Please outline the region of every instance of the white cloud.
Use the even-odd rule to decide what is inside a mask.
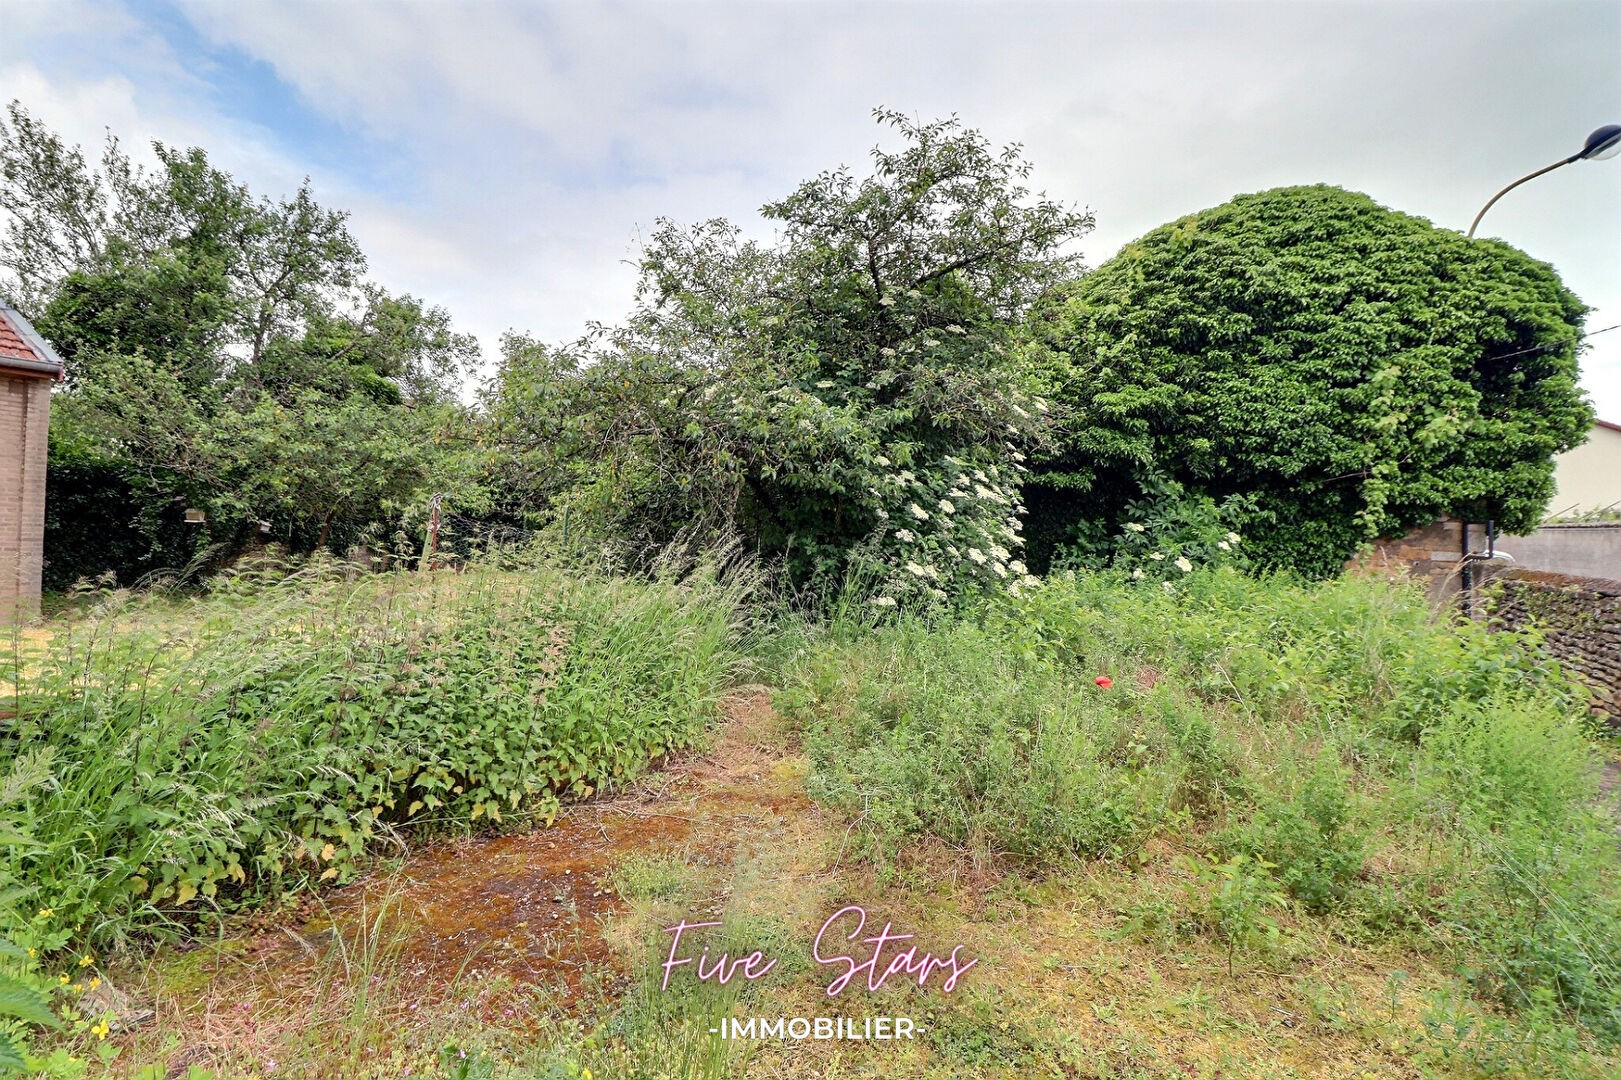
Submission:
[[[351,169],[340,154],[315,170],[245,116],[209,96],[210,63],[179,55],[140,8],[78,0],[78,19],[47,16],[61,6],[0,0],[24,60],[0,68],[0,85],[71,136],[96,142],[105,123],[136,143],[149,135],[199,144],[258,190],[283,192],[310,170],[324,202],[349,208],[378,280],[445,305],[489,344],[511,326],[554,339],[575,336],[589,319],[615,319],[628,304],[635,233],[661,215],[684,221],[726,215],[758,236],[769,228],[754,212],[813,173],[843,163],[859,170],[878,133],[867,111],[886,104],[926,119],[955,112],[996,142],[1023,141],[1039,188],[1094,209],[1099,227],[1083,248],[1094,263],[1148,228],[1247,191],[1319,180],[1365,191],[1383,203],[1461,230],[1496,187],[1573,149],[1593,126],[1618,120],[1609,69],[1621,43],[1621,7],[1582,3],[1290,3],[628,4],[183,2],[180,9],[208,43],[268,63],[302,107],[355,133]],[[1555,264],[1585,301],[1621,314],[1620,161],[1576,165],[1527,185],[1496,206],[1481,228]],[[1586,380],[1607,415],[1621,418],[1621,331],[1595,339]],[[379,190],[365,175],[369,141],[399,148],[401,190]]]

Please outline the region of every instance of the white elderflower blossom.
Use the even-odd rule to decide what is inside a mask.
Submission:
[[[893,296],[886,295],[879,300],[879,303],[884,306],[892,306],[897,302]]]
[[[916,479],[915,475],[910,470],[902,470],[897,477],[900,482],[909,484],[913,483]]]
[[[953,545],[948,544],[945,549],[948,555],[953,558],[959,558],[961,553],[958,548]]]
[[[941,511],[947,514],[955,513],[955,507],[953,503],[947,499],[941,498],[938,503],[938,506]]]
[[[1229,541],[1223,540],[1218,542],[1217,546],[1219,550],[1226,552],[1231,550],[1231,545]]]
[[[922,521],[929,520],[930,514],[915,503],[909,505],[908,510],[917,520]]]
[[[1026,564],[1019,560],[1013,560],[1008,563],[1010,569],[1015,573],[1020,575],[1024,575],[1028,574],[1028,570]]]
[[[961,335],[966,333],[965,329],[961,326],[956,324],[949,324],[944,328],[949,332]]]
[[[895,531],[895,537],[905,543],[910,543],[916,538],[914,533],[907,529],[902,528]]]
[[[927,577],[928,573],[927,568],[914,562],[909,561],[905,567],[907,571],[918,577]]]
[[[1134,522],[1126,522],[1123,527],[1126,531],[1134,533],[1141,533],[1145,532],[1145,526],[1140,523]]]
[[[873,605],[882,608],[891,608],[896,606],[897,602],[893,597],[885,596],[881,596],[876,598],[872,601]]]
[[[1021,580],[1026,587],[1037,587],[1040,583],[1039,579],[1026,573]]]
[[[1140,567],[1133,570],[1131,576],[1135,580],[1141,580],[1145,576],[1143,571]]]
[[[948,594],[943,590],[937,587],[931,587],[928,591],[930,597],[936,600],[945,600]]]
[[[970,547],[967,551],[968,558],[977,564],[984,564],[986,561],[986,556],[977,548]]]
[[[1229,543],[1236,545],[1240,543],[1241,537],[1235,532],[1228,532],[1225,537]]]
[[[1004,561],[1008,560],[1010,556],[1009,550],[999,545],[991,545],[989,549],[992,556],[999,560]]]
[[[817,388],[825,389],[832,388],[835,384],[833,380],[824,380],[819,381],[815,384]]]
[[[888,511],[882,508],[877,508],[876,513],[880,520],[888,520],[889,516]]]
[[[1016,403],[1010,403],[1010,407],[1015,413],[1021,417],[1028,418],[1030,414],[1027,410],[1024,409]]]
[[[941,340],[931,337],[927,337],[923,339],[923,344],[927,347],[936,347],[941,344]]]
[[[1048,403],[1043,399],[1039,397],[1033,399],[1033,404],[1038,411],[1045,413],[1049,411]]]
[[[1000,562],[993,562],[991,568],[999,577],[1004,578],[1008,577],[1008,572],[1005,566]]]
[[[1160,552],[1154,552],[1149,554],[1149,558],[1154,561],[1164,561],[1165,555]]]
[[[1167,594],[1174,595],[1176,591],[1175,587],[1169,580],[1161,583],[1163,589]]]
[[[1193,566],[1191,562],[1185,557],[1179,557],[1174,561],[1174,565],[1184,573],[1191,573]]]
[[[878,455],[874,460],[878,466],[888,468],[891,464],[890,459],[882,455]]]
[[[974,493],[979,497],[983,499],[989,499],[994,501],[997,497],[996,493],[991,490],[983,484],[975,484]]]
[[[983,483],[989,483],[988,478],[985,472],[981,469],[975,468],[973,475],[977,480]]]

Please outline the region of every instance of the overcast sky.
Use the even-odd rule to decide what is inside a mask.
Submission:
[[[861,171],[880,132],[869,111],[883,105],[929,119],[954,113],[995,143],[1022,142],[1038,188],[1096,213],[1097,226],[1082,247],[1093,266],[1151,227],[1244,193],[1286,184],[1331,182],[1461,231],[1498,187],[1576,150],[1591,130],[1621,118],[1621,2],[1331,2],[824,3],[802,2],[593,4],[0,0],[0,91],[94,154],[109,128],[125,141],[198,145],[259,194],[288,194],[308,174],[322,203],[347,210],[378,282],[444,306],[494,354],[501,331],[517,328],[551,341],[577,337],[588,320],[615,321],[628,309],[638,239],[656,219],[730,218],[755,235],[770,236],[756,210],[819,171],[846,163]],[[1589,332],[1621,322],[1621,159],[1574,164],[1519,188],[1494,207],[1480,228],[1556,266],[1590,307]],[[1604,417],[1621,422],[1621,329],[1594,337],[1584,360],[1584,384]]]

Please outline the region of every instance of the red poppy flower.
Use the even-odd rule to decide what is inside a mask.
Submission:
[[[1097,686],[1104,689],[1109,689],[1113,685],[1112,680],[1107,676],[1101,675],[1096,677],[1094,681]]]

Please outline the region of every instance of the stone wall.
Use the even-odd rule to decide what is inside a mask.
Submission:
[[[1495,569],[1482,591],[1481,610],[1494,624],[1516,629],[1534,623],[1544,631],[1548,651],[1594,691],[1594,708],[1607,716],[1612,724],[1621,724],[1621,581],[1589,578],[1520,569]]]

